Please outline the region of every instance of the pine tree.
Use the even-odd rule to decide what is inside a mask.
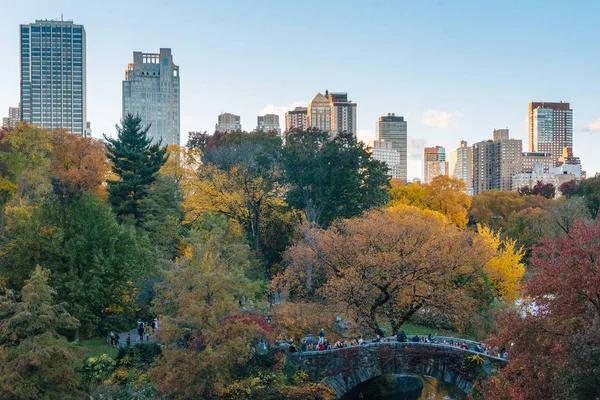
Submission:
[[[70,329],[78,326],[78,321],[66,312],[63,304],[53,304],[54,290],[48,285],[49,271],[38,266],[24,286],[21,293],[21,301],[17,301],[15,294],[10,291],[0,296],[0,399],[67,399],[82,398],[78,388],[79,380],[77,369],[81,363],[81,356],[75,345],[67,342],[66,338],[56,332],[60,329]]]
[[[121,122],[121,126],[116,125],[118,135],[116,139],[105,136],[107,143],[107,157],[111,160],[113,173],[118,176],[118,180],[109,180],[109,198],[115,212],[121,219],[132,217],[138,222],[140,215],[139,206],[145,197],[151,184],[155,181],[157,173],[165,161],[166,147],[162,147],[158,144],[152,144],[152,140],[147,135],[150,126],[143,127],[139,116],[127,114]]]

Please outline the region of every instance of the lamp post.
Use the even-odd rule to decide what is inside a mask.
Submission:
[[[492,218],[492,222],[494,233],[495,234],[497,234],[497,220],[501,220],[504,218],[501,216],[494,215],[490,218]]]

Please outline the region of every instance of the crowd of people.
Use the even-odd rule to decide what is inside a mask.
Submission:
[[[474,351],[491,356],[508,360],[508,350],[505,348],[500,349],[480,342],[474,346],[469,347],[466,342],[453,339],[440,339],[436,335],[428,334],[430,335],[419,337],[417,334],[410,338],[403,331],[399,332],[393,337],[382,337],[378,334],[374,339],[368,340],[363,339],[362,336],[348,341],[338,340],[333,344],[327,341],[324,336],[324,329],[321,329],[316,343],[312,337],[305,338],[301,343],[301,351],[306,352],[330,350],[365,345],[372,343],[380,343],[396,341],[401,342],[426,343],[437,344],[457,347],[462,349]],[[292,340],[289,347],[289,352],[297,352],[298,350]]]

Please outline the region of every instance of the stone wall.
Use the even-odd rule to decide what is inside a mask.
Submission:
[[[494,369],[505,365],[506,361],[471,351],[445,345],[418,343],[385,342],[325,351],[288,354],[288,361],[292,366],[305,368],[308,373],[312,382],[322,382],[337,392],[339,398],[356,386],[361,383],[385,374],[399,374],[406,373],[432,376],[449,383],[453,383],[466,393],[470,390],[476,377],[475,371],[463,368],[463,361],[466,356],[477,354],[483,358],[483,372],[488,375],[493,373]]]

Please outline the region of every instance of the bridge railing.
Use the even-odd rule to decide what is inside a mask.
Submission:
[[[395,336],[385,338],[385,341],[378,342],[370,341],[365,341],[360,345],[351,345],[339,348],[334,348],[322,350],[302,351],[297,351],[304,355],[330,353],[349,348],[356,347],[376,346],[378,345],[392,343],[408,343],[418,345],[437,346],[456,349],[461,347],[448,343],[451,341],[454,343],[460,344],[464,343],[468,347],[467,349],[461,348],[461,350],[467,352],[492,358],[498,360],[507,361],[507,360],[497,356],[475,350],[475,347],[481,342],[477,342],[460,338],[446,337],[437,336],[435,343],[427,342],[415,342],[411,340],[415,335],[407,338],[407,341],[403,342],[398,342]],[[427,338],[427,335],[416,335],[421,339]],[[444,339],[447,343],[443,343]]]

